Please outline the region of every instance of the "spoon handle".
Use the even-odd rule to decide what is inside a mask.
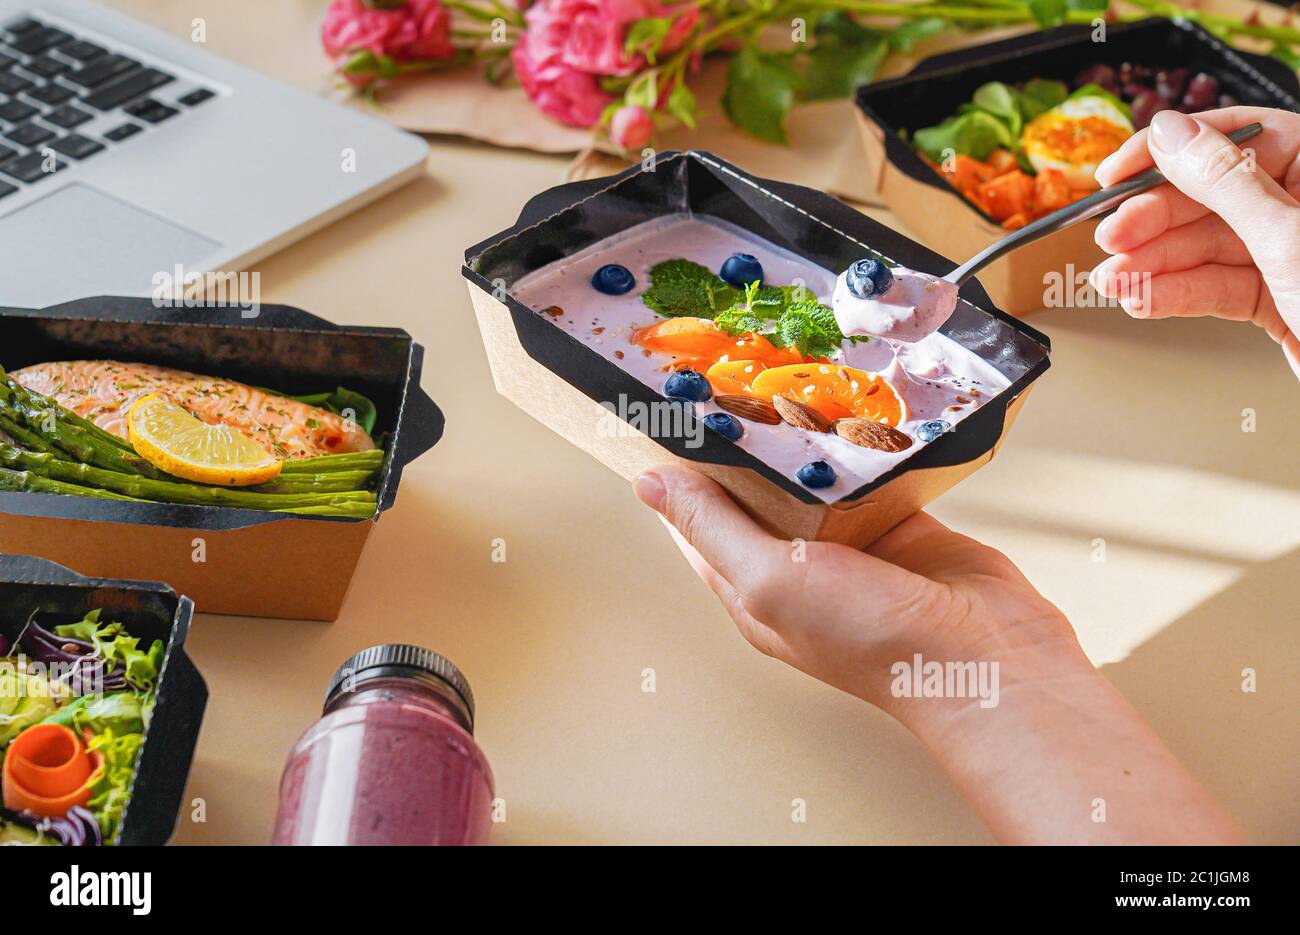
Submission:
[[[1107,214],[1129,197],[1156,187],[1167,181],[1158,169],[1153,167],[1090,195],[1022,227],[996,242],[943,278],[960,286],[985,267],[1005,255],[1027,244],[1086,220]],[[1252,123],[1226,135],[1235,143],[1240,144],[1258,135],[1263,129],[1261,123]]]

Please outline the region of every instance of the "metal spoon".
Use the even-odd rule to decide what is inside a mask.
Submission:
[[[1122,202],[1133,195],[1153,189],[1167,181],[1160,171],[1154,167],[1094,193],[1019,229],[993,244],[942,278],[960,286],[989,264],[1020,247],[1080,222],[1110,213]],[[1226,135],[1235,143],[1240,144],[1258,135],[1264,129],[1260,123],[1252,123]]]

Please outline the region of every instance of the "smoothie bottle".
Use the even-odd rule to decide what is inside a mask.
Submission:
[[[308,729],[291,751],[282,777],[273,843],[283,845],[465,845],[485,843],[490,826],[494,786],[489,764],[473,738],[474,702],[468,681],[452,663],[436,653],[411,645],[385,644],[368,648],[348,659],[331,679],[321,720]]]

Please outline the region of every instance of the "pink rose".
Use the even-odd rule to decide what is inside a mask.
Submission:
[[[605,107],[612,101],[612,97],[601,90],[595,76],[571,67],[557,57],[542,61],[535,60],[530,54],[525,44],[520,43],[511,53],[516,74],[527,95],[540,110],[555,119],[570,126],[591,127],[597,123]]]
[[[362,51],[404,62],[449,59],[456,53],[450,35],[450,13],[436,0],[409,0],[398,7],[372,7],[362,0],[333,0],[327,10],[322,28],[322,41],[327,55],[341,62]]]
[[[614,144],[624,149],[639,150],[650,142],[654,129],[653,118],[642,107],[634,105],[626,105],[619,108],[613,115],[610,127],[610,137]]]
[[[655,17],[676,17],[661,48],[661,54],[666,54],[681,46],[698,24],[699,11],[693,2],[667,8],[652,0],[536,0],[525,14],[526,31],[521,41],[534,61],[541,63],[556,57],[572,68],[598,75],[625,76],[645,68],[646,62],[642,54],[629,55],[623,50],[628,29],[638,20]]]

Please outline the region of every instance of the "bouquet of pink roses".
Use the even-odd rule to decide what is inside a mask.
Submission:
[[[1110,9],[1110,0],[919,0],[915,2],[874,2],[870,0],[690,0],[666,4],[653,0],[440,0],[332,0],[322,30],[324,48],[345,80],[364,89],[411,74],[478,65],[492,82],[508,81],[511,71],[535,106],[562,124],[598,129],[619,147],[636,150],[650,143],[657,121],[675,120],[693,128],[697,104],[688,82],[706,54],[730,55],[722,106],[732,122],[763,140],[785,141],[784,116],[797,101],[848,96],[858,84],[869,83],[885,56],[942,31],[1035,23],[1042,27],[1157,15],[1193,18],[1224,39],[1242,35],[1271,40],[1277,56],[1300,67],[1300,33],[1287,18],[1275,26],[1200,13],[1163,0],[1127,0],[1145,11],[1137,16],[1122,16]]]

